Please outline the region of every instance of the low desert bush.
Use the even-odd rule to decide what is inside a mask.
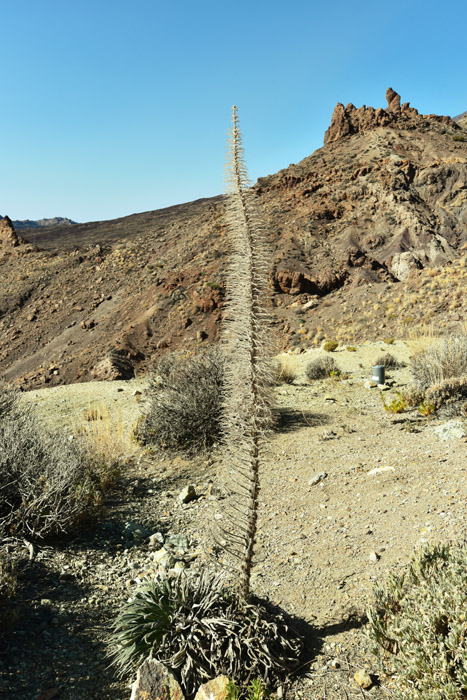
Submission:
[[[121,416],[110,414],[105,404],[91,404],[84,414],[85,422],[78,427],[74,431],[86,456],[88,473],[92,480],[103,492],[115,485],[121,475],[124,463],[129,460],[129,455],[132,450],[131,439],[131,432],[124,423]]]
[[[452,415],[467,414],[467,370],[466,373],[460,377],[450,377],[441,382],[430,387],[426,393],[426,400],[432,404],[435,409],[443,408],[444,414]]]
[[[219,349],[213,349],[200,355],[185,358],[173,353],[167,354],[156,366],[149,384],[145,414],[137,428],[137,437],[141,443],[149,446],[154,445],[164,448],[189,452],[206,449],[216,443],[220,437],[224,374],[224,355]]]
[[[75,440],[60,434],[54,435],[43,429],[31,407],[22,405],[16,392],[2,384],[0,388],[0,520],[0,535],[17,534],[41,538],[62,532],[67,533],[93,505],[94,490],[88,474],[85,455]]]
[[[297,377],[297,372],[296,359],[288,356],[282,356],[276,366],[276,370],[277,382],[280,383],[292,384]]]
[[[388,369],[398,369],[406,365],[402,362],[398,361],[393,355],[389,353],[385,353],[377,358],[372,365],[381,365]]]
[[[312,381],[338,375],[340,371],[334,359],[329,356],[321,356],[309,362],[306,367],[305,374],[308,380]]]
[[[467,335],[447,337],[431,345],[411,358],[411,367],[414,383],[421,389],[426,390],[435,385],[439,385],[447,379],[467,375]]]
[[[337,341],[331,340],[327,340],[323,345],[323,349],[327,352],[334,352],[337,348],[339,344]]]
[[[381,393],[381,398],[383,405],[385,411],[395,414],[399,414],[404,412],[407,407],[407,403],[405,398],[403,394],[398,393],[397,398],[395,398],[387,405],[382,391]]]
[[[245,600],[231,589],[224,588],[219,577],[212,577],[205,573],[196,579],[183,574],[173,578],[148,582],[142,585],[131,600],[123,608],[114,622],[110,645],[115,664],[122,675],[133,670],[150,656],[165,663],[176,675],[187,699],[193,698],[199,686],[208,680],[222,674],[241,684],[258,677],[269,687],[276,687],[290,671],[298,667],[303,646],[302,639],[290,629],[281,615],[272,612],[262,604]]]
[[[391,694],[399,700],[461,700],[467,696],[467,577],[467,551],[465,543],[428,546],[414,557],[407,571],[401,575],[390,576],[386,584],[375,589],[375,605],[369,612],[368,634],[373,644],[373,651],[386,674],[395,676],[396,681]]]

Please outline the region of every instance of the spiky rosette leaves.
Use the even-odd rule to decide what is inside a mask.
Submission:
[[[259,483],[259,465],[265,446],[265,437],[272,421],[271,413],[273,373],[271,361],[271,330],[269,304],[270,291],[268,278],[270,255],[258,217],[254,194],[250,186],[243,157],[243,149],[236,108],[234,106],[232,129],[228,140],[230,147],[226,175],[227,190],[226,203],[226,220],[230,243],[230,268],[228,274],[224,329],[224,337],[226,357],[225,397],[223,425],[224,445],[224,481],[229,495],[228,506],[225,510],[219,540],[223,547],[235,557],[239,589],[244,597],[248,597],[250,575],[255,541]]]
[[[114,662],[122,674],[130,671],[150,656],[164,663],[176,675],[187,698],[192,698],[201,684],[222,673],[242,684],[260,676],[267,686],[274,687],[298,666],[303,646],[301,638],[290,630],[283,617],[272,613],[265,605],[246,601],[234,591],[224,587],[222,578],[211,578],[207,572],[197,579],[183,575],[162,581],[151,581],[142,586],[131,601],[127,603],[113,624],[114,631],[111,640]]]

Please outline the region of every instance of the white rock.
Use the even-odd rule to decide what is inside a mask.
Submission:
[[[327,477],[327,473],[325,472],[320,472],[316,474],[308,481],[308,486],[313,486],[319,483]]]
[[[395,471],[395,468],[391,466],[381,466],[383,467],[378,467],[371,470],[366,473],[369,475],[374,475],[389,471]]]
[[[175,563],[175,560],[171,553],[166,550],[165,548],[161,548],[161,549],[155,552],[152,556],[154,562],[159,566],[167,569],[173,567]]]
[[[457,420],[452,420],[441,425],[434,429],[434,432],[438,435],[441,440],[445,441],[453,439],[461,439],[467,436],[467,429],[466,425],[463,421]]]

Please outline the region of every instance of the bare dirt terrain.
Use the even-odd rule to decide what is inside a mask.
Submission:
[[[350,351],[342,347],[333,354],[343,377],[307,383],[302,372],[308,359],[324,351],[315,349],[292,357],[298,372],[294,384],[277,386],[278,425],[271,440],[270,453],[262,468],[257,558],[252,577],[252,593],[269,598],[295,618],[308,643],[306,662],[286,692],[289,699],[326,700],[368,697],[377,700],[390,697],[391,679],[382,678],[369,652],[364,632],[364,613],[371,601],[373,584],[406,565],[415,548],[426,542],[464,538],[467,518],[467,423],[459,420],[465,435],[443,440],[436,430],[447,420],[423,417],[413,408],[396,416],[384,410],[381,395],[387,404],[410,380],[408,367],[391,372],[384,392],[366,385],[374,359],[388,350],[399,360],[408,361],[415,344],[399,341],[391,345],[370,342]],[[159,454],[149,456],[128,443],[130,459],[121,482],[108,499],[103,517],[75,539],[35,546],[32,560],[26,547],[20,569],[20,622],[0,657],[2,676],[0,696],[4,698],[83,700],[122,700],[129,697],[128,679],[118,680],[105,657],[105,644],[111,620],[144,577],[154,575],[158,568],[156,548],[150,544],[149,536],[158,532],[175,559],[190,568],[205,566],[213,518],[222,518],[223,502],[211,485],[217,480],[216,460],[207,457],[191,460]],[[108,382],[58,387],[23,394],[23,400],[33,402],[46,422],[68,429],[80,422],[90,405],[105,403],[110,413],[120,413],[125,425],[133,425],[141,405],[133,392],[145,384],[133,382]],[[365,692],[353,680],[354,673],[365,666],[374,676],[374,686]],[[194,484],[198,497],[189,503],[181,504],[177,494],[188,484]]]

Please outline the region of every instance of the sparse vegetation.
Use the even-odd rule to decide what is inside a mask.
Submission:
[[[389,353],[384,354],[377,357],[373,364],[376,365],[381,365],[388,369],[398,369],[406,365],[402,362],[398,361],[393,355]]]
[[[393,675],[398,679],[390,691],[399,700],[460,700],[467,695],[466,581],[467,551],[465,543],[428,546],[414,557],[406,572],[399,576],[391,575],[385,585],[375,589],[376,604],[369,612],[368,634],[374,645],[373,650],[386,674]]]
[[[445,413],[454,415],[460,413],[467,415],[467,373],[459,377],[450,377],[441,382],[430,387],[426,393],[426,401],[432,405],[437,409],[443,407]]]
[[[265,686],[261,679],[257,678],[250,681],[250,683],[243,689],[239,688],[233,680],[230,681],[227,687],[227,691],[225,700],[267,700],[271,697],[271,693]]]
[[[414,382],[420,389],[427,390],[432,386],[440,384],[449,378],[455,377],[459,378],[467,374],[467,335],[449,336],[432,344],[428,347],[415,355],[411,360],[411,368]]]
[[[434,405],[437,410],[443,407],[444,411],[451,414],[464,413],[467,402],[467,335],[447,337],[431,345],[417,354],[412,359],[412,369],[413,381],[416,388],[423,392],[427,401]]]
[[[308,380],[312,381],[335,376],[340,371],[333,357],[323,356],[310,361],[307,365],[305,370],[305,374]]]
[[[248,683],[252,677],[260,678],[267,686],[274,687],[292,670],[298,666],[302,647],[302,639],[292,633],[282,617],[272,614],[263,604],[247,601],[231,589],[223,588],[222,579],[206,573],[196,579],[182,575],[174,578],[148,582],[139,589],[132,600],[126,604],[113,624],[112,647],[115,664],[122,674],[131,670],[149,656],[162,661],[175,673],[187,698],[192,698],[201,684],[221,673],[240,684]]]
[[[85,423],[75,431],[87,458],[88,472],[94,483],[98,483],[99,489],[106,490],[115,485],[121,475],[123,464],[129,457],[129,439],[128,432],[121,418],[110,414],[105,404],[91,404],[84,414]]]
[[[76,440],[63,434],[52,434],[42,428],[32,409],[21,404],[18,395],[3,383],[0,390],[0,534],[19,534],[40,538],[71,530],[86,514],[93,505],[96,493],[89,474],[86,457]]]
[[[405,397],[401,394],[399,392],[397,398],[395,398],[387,405],[382,391],[381,393],[381,398],[383,405],[385,411],[395,414],[399,414],[404,412],[407,407],[407,403]]]
[[[293,383],[297,377],[297,372],[296,361],[292,358],[288,356],[282,356],[279,360],[276,371],[277,377],[278,382],[289,384]]]
[[[145,414],[136,430],[138,438],[142,444],[156,446],[169,450],[190,452],[207,449],[219,440],[224,379],[224,357],[220,349],[212,349],[196,356],[185,357],[172,353],[167,354],[155,367],[149,383]]]
[[[323,349],[327,352],[334,352],[337,348],[339,344],[337,341],[331,340],[327,340],[323,345]]]

